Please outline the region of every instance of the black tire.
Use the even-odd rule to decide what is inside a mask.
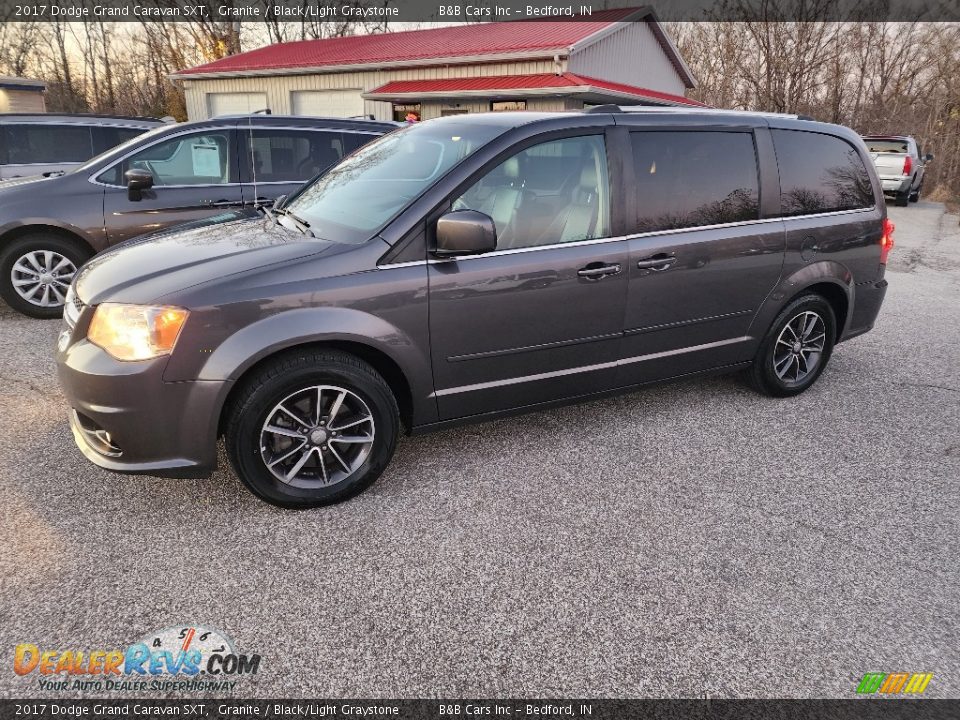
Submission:
[[[41,232],[20,237],[0,249],[0,296],[13,309],[25,315],[36,318],[47,319],[62,317],[63,311],[62,303],[44,306],[30,301],[19,293],[14,286],[14,273],[20,280],[24,277],[20,271],[15,271],[15,266],[22,267],[20,261],[32,253],[49,251],[68,260],[73,264],[74,272],[92,255],[91,251],[79,242],[57,234]],[[68,283],[66,275],[58,274],[58,280],[66,282],[65,286],[57,282],[58,291],[65,295]],[[55,300],[56,296],[51,293],[50,297]],[[43,298],[40,292],[38,300]],[[72,279],[72,272],[68,279]]]
[[[922,190],[922,182],[921,185],[914,191],[909,195],[909,202],[915,203],[919,202],[921,196]]]
[[[894,202],[895,206],[900,207],[907,207],[909,200],[909,190],[908,192],[898,193],[896,194]]]
[[[354,496],[366,489],[380,476],[393,455],[400,427],[398,406],[390,387],[372,367],[355,357],[343,352],[313,350],[287,354],[266,365],[245,381],[226,413],[225,444],[232,467],[250,491],[267,502],[285,508],[308,508],[333,504]],[[351,397],[339,407],[346,407],[351,401],[371,415],[373,424],[358,432],[371,434],[373,440],[366,457],[355,456],[356,467],[349,472],[337,468],[334,460],[330,448],[334,441],[311,418],[295,431],[303,434],[302,440],[288,440],[291,444],[275,452],[281,458],[292,447],[292,465],[306,453],[308,461],[299,471],[319,476],[302,480],[296,473],[292,482],[303,483],[299,488],[280,479],[267,466],[268,445],[275,440],[284,441],[284,435],[271,434],[264,440],[268,419],[273,428],[285,414],[276,412],[278,404],[287,402],[300,420],[315,411],[288,399],[304,396],[302,403],[309,403],[309,396],[319,386],[332,386],[331,397],[336,398],[339,390],[347,390]],[[332,399],[319,400],[319,416],[332,409]],[[359,445],[347,445],[347,453],[365,449]],[[334,483],[334,468],[345,476]],[[313,448],[304,454],[294,446],[301,442],[300,448]],[[312,438],[317,431],[324,439],[315,442]],[[335,429],[335,423],[330,421],[328,431]],[[312,432],[305,423],[316,424]],[[279,468],[288,469],[288,465],[281,463]]]
[[[762,341],[750,371],[751,383],[758,392],[775,397],[788,397],[800,394],[814,384],[828,363],[835,343],[836,333],[836,319],[831,305],[820,295],[810,293],[797,298],[787,305],[776,318]],[[800,353],[794,352],[796,345],[781,342],[781,334],[792,342],[797,337],[790,337],[798,317],[805,314],[807,321],[812,321],[811,314],[817,316],[822,324],[823,340],[821,352],[817,353],[802,349]],[[801,368],[801,358],[808,372],[798,380],[790,377],[795,366],[798,375]],[[781,359],[787,359],[790,354],[796,359],[788,365],[784,377],[779,376],[777,370],[785,368]],[[819,326],[814,323],[808,338],[812,340],[819,332]],[[816,355],[816,363],[811,368],[809,360]]]

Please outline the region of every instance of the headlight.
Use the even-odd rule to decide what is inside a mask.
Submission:
[[[88,340],[102,348],[116,359],[126,361],[143,360],[168,354],[172,351],[180,331],[189,313],[183,309],[174,307],[144,306],[105,303],[97,306],[87,334]]]

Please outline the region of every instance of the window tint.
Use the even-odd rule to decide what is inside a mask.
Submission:
[[[67,125],[26,124],[3,126],[4,143],[7,147],[7,164],[54,164],[64,162],[82,162],[93,156],[90,127],[81,125]]]
[[[304,181],[333,166],[345,155],[342,133],[304,130],[252,130],[252,137],[248,135],[247,152],[254,175],[257,182],[291,182]]]
[[[155,186],[174,185],[211,185],[228,183],[232,167],[230,159],[228,130],[203,133],[176,137],[147,148],[133,155],[125,161],[120,174],[134,168],[148,170],[153,176]],[[106,181],[107,173],[101,175],[101,181]]]
[[[486,174],[453,203],[453,209],[473,209],[489,215],[496,225],[499,249],[537,246],[604,237],[609,236],[609,186],[603,137],[595,135],[553,141],[531,147],[508,159]]]
[[[93,128],[93,139],[94,153],[98,155],[110,149],[142,134],[144,129],[103,126]]]
[[[853,146],[842,139],[827,135],[802,131],[772,130],[780,174],[781,196],[781,214],[791,216],[871,207],[874,203],[872,183],[861,158]]]
[[[756,157],[752,134],[747,132],[649,132],[631,132],[636,185],[637,213],[635,232],[649,232],[753,220],[759,218],[759,187]]]

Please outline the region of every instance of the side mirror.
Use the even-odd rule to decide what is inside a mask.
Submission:
[[[461,255],[475,255],[495,250],[497,244],[496,229],[493,219],[484,213],[472,210],[457,210],[445,214],[438,219],[436,229],[436,247],[432,253],[439,257],[453,257]]]
[[[124,175],[127,182],[128,194],[129,201],[138,201],[142,200],[142,191],[149,189],[153,186],[154,180],[153,176],[149,171],[142,169],[132,169],[127,171]]]
[[[928,153],[923,158],[925,162],[929,162],[934,160],[934,155],[930,153]]]

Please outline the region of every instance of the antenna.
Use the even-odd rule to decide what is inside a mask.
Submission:
[[[248,131],[249,153],[249,161],[252,175],[253,193],[254,191],[253,208],[258,210],[260,206],[257,186],[256,167],[256,162],[253,137],[252,132],[252,115],[248,115]]]

